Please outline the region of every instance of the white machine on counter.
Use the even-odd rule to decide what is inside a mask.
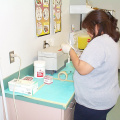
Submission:
[[[42,51],[38,51],[38,60],[44,60],[46,64],[45,68],[46,72],[46,73],[51,74],[55,73],[53,72],[58,72],[60,70],[64,67],[65,67],[66,63],[68,59],[68,54],[63,53],[61,47],[59,46],[52,46],[47,48],[40,50]]]

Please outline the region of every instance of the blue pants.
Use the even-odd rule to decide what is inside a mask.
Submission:
[[[96,110],[84,107],[85,106],[80,105],[77,103],[76,103],[74,115],[74,120],[106,120],[107,113],[113,108],[110,109],[104,110]]]

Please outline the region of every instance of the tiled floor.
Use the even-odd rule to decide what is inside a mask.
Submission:
[[[108,113],[107,120],[120,120],[120,96],[119,96],[116,106]],[[119,86],[120,84],[120,69],[119,71]]]

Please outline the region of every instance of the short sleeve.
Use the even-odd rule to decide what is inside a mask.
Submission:
[[[93,42],[92,40],[84,50],[80,58],[80,60],[82,60],[86,62],[92,66],[92,67],[96,68],[102,65],[105,61],[105,51],[103,45],[98,41],[100,40],[93,40]]]

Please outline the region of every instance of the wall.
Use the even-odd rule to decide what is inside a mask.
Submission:
[[[73,5],[81,4],[82,5],[86,4],[86,0],[70,0],[70,4]]]
[[[57,33],[54,35],[48,35],[40,37],[37,37],[36,34],[35,15],[35,7],[34,0],[0,0],[0,61],[2,68],[3,78],[4,78],[18,71],[19,67],[19,59],[17,58],[15,58],[15,62],[11,64],[10,65],[9,58],[9,52],[14,50],[15,54],[19,55],[21,57],[22,63],[21,68],[23,68],[31,64],[36,60],[37,60],[37,51],[43,49],[43,41],[49,39],[53,39],[54,43],[54,45],[60,45],[63,41],[67,41],[69,38],[69,33],[71,30],[71,25],[70,21],[72,18],[72,21],[76,20],[69,15],[69,0],[62,0],[62,32]]]

